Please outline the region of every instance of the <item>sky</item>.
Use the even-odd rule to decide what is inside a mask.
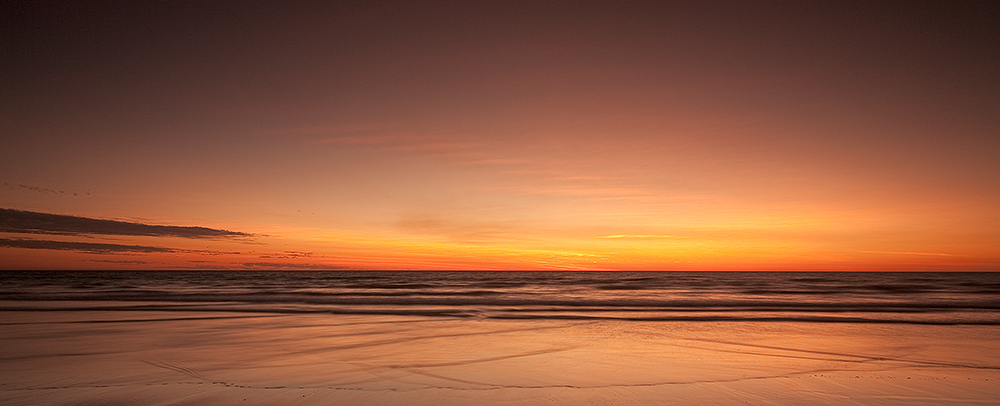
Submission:
[[[314,1],[8,1],[0,11],[0,269],[801,270],[911,270],[1000,271],[1000,28],[995,2],[747,1]]]

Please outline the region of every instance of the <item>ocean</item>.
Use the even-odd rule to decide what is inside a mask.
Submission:
[[[95,272],[0,272],[0,405],[387,405],[746,405],[1000,405],[1000,273],[652,272],[383,272],[379,271],[293,272],[193,271]]]
[[[316,271],[287,272],[182,271],[105,272],[80,271],[76,272],[0,272],[0,298],[10,310],[136,310],[166,312],[216,311],[229,312],[345,314],[364,315],[413,315],[450,318],[674,321],[767,321],[864,323],[965,324],[1000,325],[1000,273],[815,272],[495,272],[465,271],[454,272]]]

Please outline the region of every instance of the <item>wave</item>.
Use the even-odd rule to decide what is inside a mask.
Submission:
[[[1000,311],[1000,299],[984,300],[931,300],[909,301],[853,300],[846,298],[835,301],[822,301],[810,302],[782,300],[738,299],[734,298],[720,299],[588,298],[564,298],[541,295],[505,295],[501,292],[491,291],[445,292],[345,292],[325,293],[314,292],[292,293],[176,293],[146,290],[130,291],[104,291],[92,294],[59,293],[49,294],[6,292],[0,294],[0,300],[17,301],[127,301],[195,303],[216,302],[329,305],[381,305],[404,306],[426,305],[435,306],[561,306],[567,308],[647,308],[668,310],[699,309],[779,310],[788,311],[799,309],[810,311],[865,311],[898,312],[926,310],[942,310],[971,309]]]
[[[869,313],[861,312],[864,316],[854,315],[838,315],[834,312],[817,313],[804,310],[799,313],[784,311],[773,314],[764,314],[760,311],[748,311],[744,309],[730,309],[731,314],[721,311],[660,312],[654,315],[646,315],[639,311],[617,311],[612,314],[603,314],[610,309],[588,309],[584,311],[512,309],[492,310],[461,308],[352,307],[315,308],[260,306],[235,306],[203,305],[190,306],[176,305],[171,306],[155,305],[117,306],[64,306],[58,307],[0,306],[0,311],[62,311],[113,312],[128,311],[184,313],[233,313],[263,315],[269,314],[342,315],[417,316],[435,318],[466,318],[508,320],[550,320],[652,322],[755,322],[894,324],[929,325],[977,325],[1000,326],[1000,318],[995,315],[966,314],[944,318],[881,317],[892,313]],[[148,322],[222,318],[228,317],[182,317],[158,319],[122,320],[89,320],[88,323],[113,322]],[[0,323],[0,325],[25,324],[21,323]]]

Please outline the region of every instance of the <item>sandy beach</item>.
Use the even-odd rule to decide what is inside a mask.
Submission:
[[[230,313],[226,312],[26,311],[0,311],[0,403],[7,405],[326,405],[429,404],[438,405],[499,404],[507,405],[594,404],[632,405],[671,404],[887,405],[998,404],[1000,395],[1000,327],[830,323],[648,322],[529,320],[479,320],[389,316]]]

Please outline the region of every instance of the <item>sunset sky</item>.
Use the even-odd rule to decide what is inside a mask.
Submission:
[[[0,5],[0,269],[523,269],[624,270],[1000,270],[1000,32],[996,2],[752,1],[623,2],[561,1],[237,1],[11,2]]]

